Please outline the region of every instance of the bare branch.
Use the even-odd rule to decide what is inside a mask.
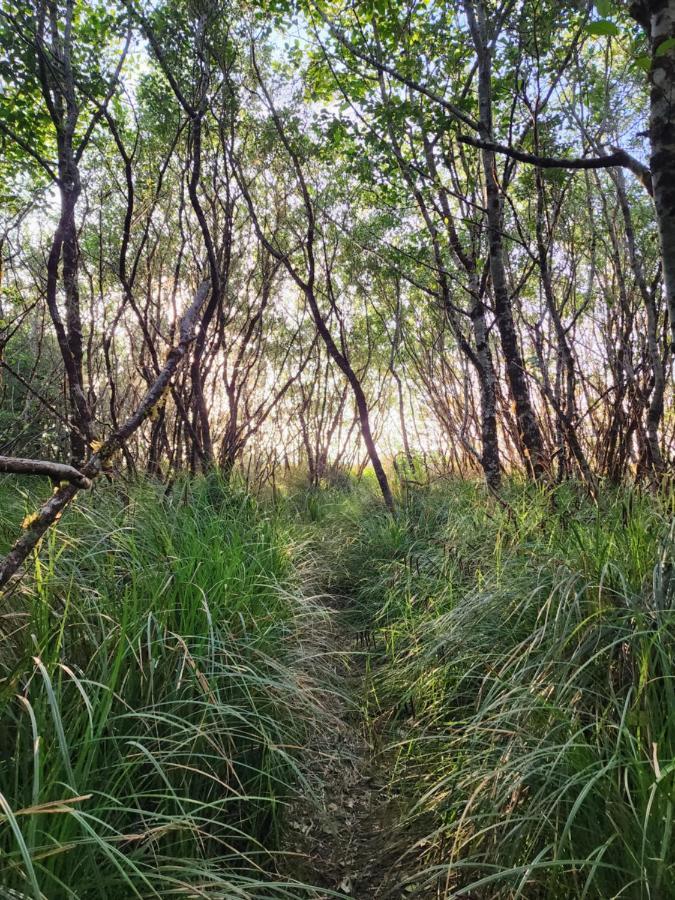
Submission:
[[[102,472],[105,464],[150,415],[160,402],[194,337],[194,330],[203,305],[210,291],[210,283],[207,279],[200,285],[193,301],[181,321],[179,342],[169,353],[162,369],[137,409],[116,432],[111,435],[90,457],[79,474],[82,478],[91,482]],[[67,485],[60,486],[35,514],[23,535],[17,540],[8,554],[0,563],[0,589],[4,588],[31,552],[35,549],[44,533],[54,524],[82,486],[70,481]]]
[[[90,479],[85,476],[77,469],[69,465],[56,462],[23,458],[0,456],[0,473],[36,476],[47,476],[58,482],[66,482],[73,484],[82,489],[89,489],[92,483]]]
[[[563,158],[542,156],[519,150],[504,144],[489,142],[465,135],[459,135],[458,139],[460,143],[502,154],[519,161],[533,165],[540,168],[553,168],[586,170],[619,167],[627,168],[635,175],[649,194],[653,196],[653,189],[650,169],[626,151],[619,148],[612,148],[613,152],[607,155],[598,157]]]

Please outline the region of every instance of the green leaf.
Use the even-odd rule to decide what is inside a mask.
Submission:
[[[643,56],[636,57],[634,61],[637,66],[645,72],[649,73],[651,66],[651,60],[650,56],[646,55],[641,55]]]
[[[659,44],[654,53],[654,57],[659,57],[663,56],[675,47],[675,38],[672,37],[665,40]]]
[[[612,14],[612,5],[611,0],[597,0],[595,5],[599,15],[604,19],[605,18]]]
[[[614,23],[608,20],[598,20],[590,23],[586,25],[586,31],[590,34],[596,36],[618,36],[620,32],[618,26]]]

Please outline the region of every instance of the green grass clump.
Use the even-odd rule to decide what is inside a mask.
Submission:
[[[503,506],[476,484],[452,482],[408,495],[396,520],[368,500],[357,510],[354,495],[326,510],[326,533],[336,535],[343,551],[335,565],[335,582],[354,597],[351,616],[357,630],[369,633],[377,648],[370,700],[371,713],[388,722],[399,765],[397,775],[408,787],[419,839],[410,850],[411,863],[446,896],[549,898],[675,898],[675,851],[672,838],[675,795],[675,600],[672,511],[667,501],[635,491],[608,489],[596,507],[572,484],[549,490],[512,483],[505,488]]]
[[[293,546],[289,536],[249,498],[212,477],[175,485],[168,496],[160,485],[138,484],[125,499],[106,488],[76,504],[59,532],[50,533],[23,581],[3,600],[0,690],[0,895],[36,898],[191,897],[230,898],[301,897],[304,890],[274,876],[274,856],[283,808],[299,780],[297,757],[308,724],[321,714],[311,684],[296,664],[301,634],[317,613],[300,595],[293,577]],[[0,540],[5,547],[34,498],[21,499],[13,482],[3,483]]]

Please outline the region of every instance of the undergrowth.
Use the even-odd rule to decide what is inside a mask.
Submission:
[[[274,854],[285,802],[302,785],[298,762],[307,725],[321,715],[312,685],[296,666],[301,637],[318,613],[298,590],[293,569],[295,549],[290,533],[246,496],[214,477],[176,484],[170,492],[153,483],[135,485],[126,497],[108,488],[78,502],[60,528],[48,536],[22,581],[2,600],[0,672],[0,896],[43,898],[112,898],[153,897],[266,898],[307,896],[303,888],[275,877]],[[36,498],[3,483],[0,539],[5,545]]]
[[[410,889],[423,882],[445,896],[529,898],[675,898],[675,854],[672,838],[675,791],[675,626],[672,509],[667,501],[634,490],[607,488],[596,506],[573,484],[551,489],[507,484],[501,504],[472,482],[448,482],[445,486],[408,491],[396,520],[387,515],[368,491],[326,496],[312,516],[322,530],[334,588],[352,596],[351,625],[375,646],[369,702],[370,715],[385,730],[399,764],[393,778],[405,785],[412,804],[409,858],[414,872]]]
[[[672,500],[631,489],[605,488],[596,505],[574,483],[551,488],[508,482],[499,501],[477,483],[453,481],[405,490],[393,519],[368,485],[351,483],[318,491],[296,490],[263,504],[211,477],[177,483],[170,492],[153,483],[137,484],[125,495],[107,488],[78,504],[58,530],[51,533],[0,611],[0,896],[80,899],[112,897],[302,898],[313,890],[280,878],[275,858],[286,804],[303,785],[308,730],[324,720],[320,688],[302,663],[303,641],[322,615],[301,589],[303,558],[321,568],[325,588],[348,599],[343,615],[368,649],[367,711],[393,765],[392,778],[406,798],[407,895],[478,898],[670,900],[674,895],[673,805],[675,801],[675,601]],[[1,490],[0,543],[5,548],[22,515],[35,505],[12,485]]]

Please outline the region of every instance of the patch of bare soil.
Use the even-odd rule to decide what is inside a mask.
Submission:
[[[317,900],[332,897],[351,897],[360,900],[394,900],[398,898],[432,899],[438,896],[436,891],[424,890],[414,882],[414,860],[404,853],[414,842],[410,834],[401,833],[400,823],[405,804],[392,781],[392,766],[386,752],[375,745],[381,743],[363,712],[367,687],[367,651],[358,645],[356,638],[349,631],[338,608],[328,614],[323,635],[315,633],[308,639],[313,646],[308,654],[308,673],[313,660],[330,661],[321,677],[326,679],[324,701],[331,714],[330,724],[322,723],[311,737],[307,750],[306,790],[292,805],[285,816],[286,826],[282,849],[289,875],[300,882],[317,886]]]

